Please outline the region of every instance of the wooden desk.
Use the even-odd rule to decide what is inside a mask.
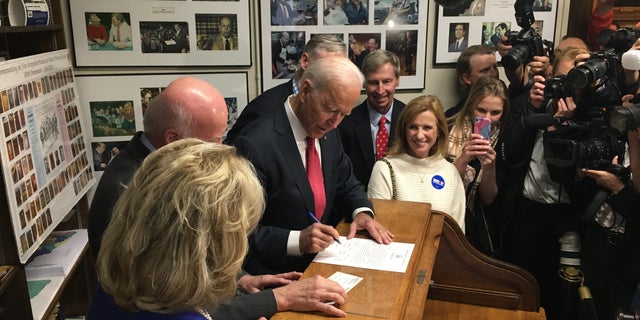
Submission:
[[[476,318],[489,319],[546,319],[539,306],[538,285],[530,274],[519,268],[483,255],[472,247],[464,237],[460,229],[450,216],[439,212],[431,212],[430,204],[383,200],[372,200],[379,221],[392,231],[397,242],[416,243],[406,273],[399,273],[317,263],[312,263],[304,273],[303,278],[318,274],[328,278],[335,270],[363,277],[362,281],[348,293],[348,301],[340,308],[347,312],[347,319],[470,319]],[[277,320],[310,319],[325,319],[322,315],[309,313],[283,312],[271,318]],[[337,228],[342,236],[348,233],[348,225],[342,223]]]

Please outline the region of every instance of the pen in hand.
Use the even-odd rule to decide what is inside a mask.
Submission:
[[[321,223],[312,212],[308,212],[308,214],[312,219],[313,221],[317,223]],[[334,238],[334,239],[337,243],[341,245],[341,243],[339,239],[340,238]]]

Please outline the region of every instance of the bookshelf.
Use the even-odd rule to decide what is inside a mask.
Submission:
[[[8,0],[4,0],[0,2],[0,14],[2,18],[0,29],[0,56],[6,59],[12,59],[55,50],[66,48],[64,29],[62,22],[61,0],[47,0],[50,12],[50,22],[48,25],[30,26],[10,26],[8,15]]]
[[[88,240],[86,230],[86,215],[88,211],[86,195],[77,205],[69,220],[60,224],[56,230],[65,230],[85,227],[77,230],[79,241],[75,241],[73,250],[63,247],[65,265],[61,274],[55,274],[51,276],[41,274],[37,275],[29,274],[29,263],[25,265],[19,263],[15,250],[16,243],[12,235],[7,236],[7,231],[12,231],[7,227],[10,223],[8,214],[0,214],[0,233],[2,254],[0,264],[0,319],[48,319],[55,309],[58,302],[64,315],[86,315],[90,302],[90,297],[97,284],[94,261],[88,249]],[[35,290],[39,293],[31,298],[29,290]],[[3,184],[2,198],[6,200]],[[70,231],[54,231],[53,234]]]

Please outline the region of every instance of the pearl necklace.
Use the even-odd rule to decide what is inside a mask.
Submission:
[[[212,318],[208,311],[202,308],[196,308],[196,311],[206,318],[208,320],[212,320]]]

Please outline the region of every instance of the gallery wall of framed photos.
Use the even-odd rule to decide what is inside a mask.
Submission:
[[[460,6],[453,8],[445,8],[437,6],[436,38],[434,48],[434,65],[454,65],[462,51],[472,45],[485,44],[495,46],[503,35],[515,34],[523,28],[517,24],[514,7],[516,0],[474,0],[460,2],[468,5]],[[558,6],[558,0],[534,0],[532,8],[535,19],[534,23],[527,27],[534,30],[545,39],[553,42],[556,29],[556,17]],[[500,56],[496,53],[497,60],[500,61]]]
[[[100,145],[105,149],[98,155],[94,153],[92,157],[95,171],[103,171],[136,132],[143,130],[143,118],[148,102],[163,91],[169,83],[178,78],[186,76],[199,78],[211,84],[221,92],[224,97],[229,113],[227,125],[228,129],[232,126],[244,107],[248,102],[246,73],[199,73],[177,74],[172,73],[147,75],[125,74],[117,76],[118,81],[114,81],[112,76],[76,76],[79,95],[79,104],[85,109],[84,116],[82,120],[93,149]],[[96,90],[96,88],[108,88],[108,90]]]
[[[277,0],[268,2],[260,1],[260,48],[262,64],[261,72],[262,84],[265,90],[290,79],[295,72],[305,43],[315,34],[332,34],[344,41],[348,48],[348,57],[359,66],[366,55],[370,50],[381,49],[392,51],[398,55],[401,65],[401,73],[400,89],[425,89],[425,52],[427,36],[428,0],[399,1],[395,0],[364,0],[354,1],[332,0],[308,1],[294,1]]]
[[[483,0],[487,9],[484,16],[444,16],[441,7],[431,0],[359,0],[366,6],[368,19],[361,24],[342,24],[330,11],[337,0],[284,0],[290,7],[298,9],[301,15],[295,14],[296,22],[289,25],[270,19],[278,13],[271,5],[277,1],[219,0],[183,0],[179,1],[149,0],[128,4],[122,7],[135,9],[115,9],[114,4],[121,0],[109,2],[94,0],[64,0],[70,4],[69,13],[75,16],[73,26],[68,22],[68,32],[73,34],[75,40],[68,45],[74,48],[77,74],[97,75],[102,73],[115,74],[137,72],[141,74],[163,72],[246,72],[248,76],[248,95],[250,100],[269,88],[286,81],[296,66],[287,65],[279,70],[274,67],[272,50],[276,39],[285,31],[296,44],[290,48],[294,56],[299,55],[304,43],[314,33],[330,33],[340,35],[348,46],[351,35],[360,50],[366,49],[369,39],[368,35],[373,34],[379,48],[394,50],[399,55],[402,65],[401,81],[396,96],[404,101],[426,94],[437,94],[445,106],[452,105],[458,100],[454,64],[459,54],[448,52],[448,38],[454,35],[455,27],[449,26],[457,17],[469,25],[468,37],[471,44],[481,41],[482,24],[509,20],[515,26],[513,5],[516,0]],[[185,13],[179,9],[201,5],[212,9],[204,13],[215,16],[231,13],[238,14],[233,27],[239,39],[247,38],[248,51],[238,50],[232,62],[225,59],[215,59],[217,52],[212,53],[211,59],[195,59],[183,62],[184,58],[200,49],[192,43],[187,54],[167,53],[138,53],[131,56],[156,57],[162,62],[125,61],[125,66],[109,66],[123,63],[120,58],[106,64],[92,58],[107,55],[119,56],[122,52],[91,52],[85,30],[94,12],[105,26],[111,25],[110,14],[117,10],[130,13],[129,20],[136,20],[137,26],[131,28],[140,31],[140,19],[135,18],[141,5],[151,9],[160,8],[168,12],[178,12],[185,17],[193,15],[190,19],[167,19],[178,15],[166,14],[148,21],[186,21],[189,29],[190,41],[197,43],[201,38],[197,36],[195,15],[201,12]],[[545,39],[553,40],[556,32],[566,33],[566,17],[569,12],[569,0],[552,0],[552,10],[548,12],[536,12],[536,20],[543,20],[542,32]],[[409,8],[402,22],[393,25],[385,24],[393,5],[402,3],[401,8]],[[215,35],[221,23],[218,18],[209,26]],[[248,65],[241,61],[247,51]],[[353,0],[343,0],[342,5],[346,10],[346,4]],[[502,11],[494,12],[488,9],[492,6]],[[408,38],[417,40],[407,42],[410,46],[402,43]],[[77,60],[84,54],[84,62]],[[558,13],[565,18],[554,18]],[[83,8],[77,9],[75,4],[80,4]],[[132,51],[137,47],[134,40]],[[467,4],[477,1],[465,0]],[[416,50],[413,55],[413,42]]]
[[[249,0],[226,1],[141,1],[119,0],[102,1],[98,0],[69,0],[70,7],[76,65],[80,67],[171,66],[251,66],[251,60]]]

